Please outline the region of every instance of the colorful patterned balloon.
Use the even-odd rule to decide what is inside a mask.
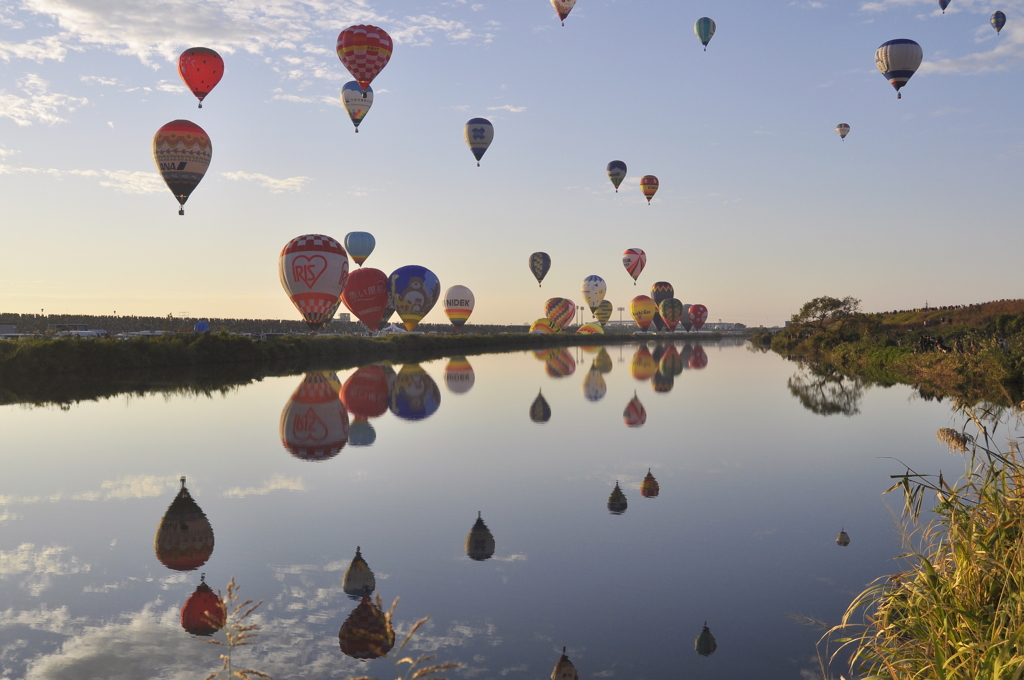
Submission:
[[[641,484],[641,493],[644,498],[655,498],[659,495],[660,489],[659,484],[649,468],[648,472]]]
[[[837,133],[841,138],[841,140],[845,140],[845,138],[850,132],[851,128],[848,124],[844,123],[840,123],[835,128]]]
[[[654,313],[653,323],[659,332],[663,330],[667,327],[660,315],[660,303],[665,299],[673,297],[674,293],[674,289],[671,283],[663,281],[659,281],[654,283],[651,288],[651,294],[650,296],[659,307]]]
[[[613,363],[609,354],[608,353],[606,348],[602,347],[595,358],[592,366],[604,374],[610,373],[613,369]]]
[[[385,613],[372,602],[369,595],[364,595],[360,603],[350,614],[341,627],[339,633],[339,644],[342,652],[348,656],[361,660],[375,659],[385,656],[393,648],[395,641],[395,633],[391,623],[390,615]]]
[[[416,265],[408,265],[395,270],[389,277],[391,294],[397,311],[407,330],[411,332],[430,311],[440,297],[440,282],[436,275],[427,268]]]
[[[875,59],[877,68],[896,90],[898,99],[902,97],[900,90],[914,74],[919,67],[923,59],[923,51],[917,42],[907,39],[898,39],[885,42],[876,50]]]
[[[338,57],[364,91],[368,90],[372,81],[388,63],[392,55],[393,43],[390,37],[383,29],[370,25],[355,25],[345,29],[339,34],[336,46]]]
[[[284,448],[297,458],[307,461],[322,461],[335,457],[347,443],[349,434],[349,421],[347,412],[335,387],[337,376],[327,370],[307,374],[282,411],[280,422],[280,436]]]
[[[571,376],[575,372],[576,368],[575,360],[570,352],[565,347],[551,352],[545,363],[545,368],[548,375],[554,378],[559,378]]]
[[[635,353],[631,361],[630,367],[630,371],[633,378],[641,382],[649,380],[653,377],[657,370],[658,365],[649,351],[646,346],[641,346]]]
[[[179,55],[178,66],[179,76],[189,89],[199,100],[199,108],[202,108],[202,102],[209,93],[220,81],[224,72],[224,61],[217,52],[211,49],[202,47],[194,47],[186,50]]]
[[[340,95],[341,103],[346,110],[354,126],[355,132],[359,133],[359,125],[372,106],[373,102],[373,93],[372,88],[368,86],[364,91],[356,81],[350,81],[343,86]]]
[[[668,393],[673,389],[674,383],[674,377],[670,374],[664,374],[659,371],[652,376],[651,381],[652,390],[657,393]]]
[[[279,275],[282,286],[311,329],[318,330],[330,319],[330,310],[338,301],[347,283],[349,266],[347,254],[339,242],[330,237],[317,234],[298,236],[284,247],[279,258]]]
[[[475,373],[470,363],[465,356],[452,356],[445,368],[444,377],[446,386],[449,391],[456,394],[463,394],[469,391],[473,386],[475,382]]]
[[[445,312],[453,326],[460,332],[470,316],[475,306],[475,298],[471,290],[464,286],[458,285],[449,288],[445,293],[444,300]]]
[[[597,275],[590,275],[584,279],[581,285],[581,292],[591,311],[594,313],[598,306],[603,300],[607,290],[607,286],[605,280],[601,277]]]
[[[659,311],[660,317],[670,332],[674,330],[683,316],[683,305],[678,299],[672,297],[662,300],[659,306]]]
[[[489,120],[482,118],[473,118],[468,121],[464,128],[464,138],[471,151],[476,158],[478,167],[480,166],[480,160],[493,141],[494,131],[493,125]]]
[[[625,424],[631,428],[640,427],[646,423],[647,415],[646,410],[636,395],[627,405],[623,413],[623,419]]]
[[[646,198],[650,206],[651,199],[652,199],[658,190],[659,186],[658,178],[652,175],[646,175],[640,179],[640,186],[643,194]]]
[[[360,267],[375,249],[375,239],[373,235],[367,232],[349,232],[344,239],[344,246],[349,254]]]
[[[531,326],[529,332],[532,334],[553,334],[561,332],[561,328],[547,317],[537,319]]]
[[[204,176],[212,159],[212,142],[203,129],[189,120],[175,120],[164,125],[155,134],[152,147],[154,161],[163,179],[179,203],[179,215],[184,215],[183,206]]]
[[[625,179],[627,172],[627,167],[624,162],[617,160],[612,160],[606,167],[606,171],[615,188],[616,194],[621,183]]]
[[[642,331],[646,331],[651,324],[657,307],[652,299],[645,295],[639,295],[632,299],[630,306],[630,312],[634,320]]]
[[[692,305],[685,303],[683,305],[683,312],[680,324],[688,332],[692,329],[693,325],[689,318],[689,310]]]
[[[357,270],[349,275],[347,283],[341,296],[341,300],[348,309],[371,331],[375,331],[383,318],[388,301],[388,277],[384,272],[371,268]]]
[[[593,312],[596,318],[602,327],[603,328],[609,320],[614,308],[612,303],[607,300],[603,300]]]
[[[700,331],[707,319],[708,315],[708,310],[703,304],[692,304],[688,311],[688,317],[696,331]]]
[[[634,280],[634,286],[637,279],[645,267],[647,258],[645,253],[642,249],[636,248],[631,248],[624,252],[622,258],[623,265],[627,272]]]
[[[564,27],[564,21],[567,17],[576,3],[576,0],[550,0]]]
[[[529,259],[529,266],[531,271],[537,280],[539,288],[551,265],[551,260],[549,255],[544,252],[534,252]]]
[[[439,407],[441,400],[441,393],[432,377],[418,364],[405,364],[399,372],[393,389],[390,395],[390,409],[393,414],[405,420],[420,420],[431,416]]]
[[[678,351],[674,345],[669,345],[659,362],[658,372],[667,375],[677,376],[681,374],[684,368],[682,359]]]
[[[577,330],[577,334],[604,334],[604,330],[599,323],[592,323],[588,324],[581,325]]]
[[[572,300],[561,298],[550,298],[545,304],[545,315],[562,330],[566,329],[572,322],[576,312],[575,304]]]

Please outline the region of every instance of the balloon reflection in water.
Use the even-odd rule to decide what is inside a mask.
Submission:
[[[307,461],[322,461],[332,458],[338,454],[349,440],[349,423],[348,414],[339,396],[339,390],[337,386],[340,382],[335,374],[329,371],[307,373],[303,381],[289,400],[281,414],[280,433],[282,444],[294,457]]]
[[[484,561],[491,558],[494,554],[495,550],[495,541],[493,535],[482,519],[482,515],[478,511],[478,518],[466,538],[465,547],[467,555],[472,559],[476,561]]]
[[[674,388],[674,377],[670,374],[664,374],[659,371],[651,378],[651,383],[653,391],[657,393],[668,393]]]
[[[706,367],[708,363],[708,357],[703,348],[699,343],[694,348],[689,360],[688,364],[691,369],[702,369]]]
[[[371,595],[375,589],[375,576],[362,556],[358,545],[356,554],[343,576],[342,589],[350,598],[359,601],[362,597]]]
[[[705,622],[702,630],[695,640],[695,650],[699,655],[707,657],[711,655],[717,648],[717,644],[707,625],[707,622]]]
[[[578,680],[579,676],[574,666],[567,656],[565,647],[563,647],[563,652],[556,664],[551,675],[551,680]]]
[[[690,367],[689,363],[693,353],[693,347],[690,343],[686,343],[682,349],[680,358],[683,370],[691,368]]]
[[[650,469],[641,484],[641,495],[646,498],[655,498],[659,495],[660,489],[659,484]]]
[[[183,629],[192,635],[201,636],[210,636],[217,632],[226,624],[226,610],[224,602],[218,594],[213,592],[211,588],[205,583],[205,575],[202,575],[200,584],[187,600],[182,608],[180,615],[180,622]]]
[[[630,427],[640,427],[646,423],[647,415],[646,410],[636,395],[627,405],[623,413],[623,419],[625,424]]]
[[[843,530],[837,535],[836,542],[838,546],[844,547],[848,546],[850,542],[849,536],[843,527]]]
[[[377,659],[386,655],[394,647],[395,635],[391,622],[392,612],[383,613],[379,595],[375,604],[368,595],[364,595],[359,604],[347,618],[341,627],[338,635],[341,651],[348,656],[361,660]]]
[[[613,367],[613,363],[610,356],[607,351],[606,348],[602,347],[595,358],[593,364],[594,368],[604,374],[610,373]]]
[[[388,383],[384,366],[372,365],[359,368],[346,381],[341,390],[341,399],[352,418],[349,434],[349,443],[353,446],[370,446],[375,442],[376,434],[368,419],[378,417],[387,412],[388,402]]]
[[[651,379],[654,375],[657,369],[657,364],[646,346],[642,346],[635,352],[630,365],[630,370],[633,378],[639,381],[646,381]]]
[[[600,401],[606,394],[607,390],[607,386],[603,376],[596,368],[590,368],[582,386],[584,396],[589,401],[593,402]]]
[[[444,377],[446,386],[449,391],[456,394],[463,394],[468,392],[473,386],[475,382],[475,373],[470,363],[465,356],[456,356],[450,358],[445,370]]]
[[[546,360],[545,368],[548,375],[554,378],[558,378],[570,376],[575,372],[576,368],[575,360],[570,352],[565,347],[557,350],[553,350]]]
[[[658,371],[664,375],[677,376],[681,374],[684,368],[682,360],[679,353],[674,344],[670,344],[662,355],[659,364]]]
[[[420,420],[431,416],[439,407],[441,400],[441,394],[438,387],[432,377],[418,364],[405,364],[399,372],[394,387],[390,395],[390,409],[397,417],[407,420]]]
[[[205,514],[195,502],[185,486],[185,477],[181,476],[181,489],[165,513],[159,524],[154,541],[154,546],[157,559],[167,568],[178,571],[192,571],[199,568],[209,560],[214,549],[214,534],[210,523]]]
[[[615,486],[608,499],[607,503],[607,507],[610,513],[614,515],[621,515],[627,510],[627,500],[619,485],[618,481],[616,481]]]
[[[552,415],[550,407],[540,391],[537,397],[531,405],[529,413],[531,421],[542,424],[548,422]]]

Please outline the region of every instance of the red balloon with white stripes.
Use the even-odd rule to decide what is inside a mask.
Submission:
[[[338,240],[317,233],[297,237],[286,244],[279,257],[279,273],[281,284],[311,330],[318,330],[329,320],[333,307],[339,300],[348,280],[349,264],[347,253]]]
[[[354,25],[345,29],[339,34],[336,47],[339,58],[365,93],[373,80],[388,63],[392,55],[393,41],[383,29],[370,25]]]

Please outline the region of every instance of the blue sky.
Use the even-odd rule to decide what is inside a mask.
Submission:
[[[1017,273],[1022,206],[1021,67],[1024,60],[1024,0],[989,2],[954,0],[944,16],[933,0],[730,2],[579,0],[563,28],[546,0],[415,2],[248,0],[17,0],[0,6],[0,310],[298,318],[276,279],[277,254],[298,234],[372,231],[378,248],[365,264],[388,272],[410,263],[435,270],[444,288],[460,283],[473,289],[478,305],[470,322],[531,322],[552,295],[583,302],[579,283],[590,273],[604,277],[616,308],[660,279],[672,282],[682,302],[706,304],[712,320],[779,324],[811,297],[855,295],[871,310],[1024,297]],[[356,136],[337,99],[349,77],[333,50],[339,30],[358,21],[379,25],[396,39],[395,55],[374,83],[375,103]],[[176,117],[199,123],[213,139],[213,164],[180,218],[150,159],[153,132]],[[211,46],[225,56],[225,76],[200,111],[176,75],[176,55],[187,46]],[[876,46],[895,37],[920,42],[926,60],[900,100],[872,63]],[[495,141],[478,169],[462,138],[462,125],[476,115],[494,122]],[[649,263],[636,288],[620,264],[621,252],[643,247]],[[552,254],[553,267],[541,290],[530,277],[526,257],[538,249]],[[691,27],[704,14],[717,21],[717,33],[704,53]],[[630,174],[616,195],[603,170],[612,158],[626,161]],[[656,174],[662,185],[649,208],[639,191],[638,178]],[[987,22],[995,8],[1007,13],[1007,25],[998,37]],[[853,127],[844,143],[833,130],[840,121]],[[439,306],[425,321],[445,321]]]

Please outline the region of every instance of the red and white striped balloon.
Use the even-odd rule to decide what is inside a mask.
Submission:
[[[348,279],[349,263],[346,251],[336,239],[319,234],[298,236],[286,245],[279,256],[279,274],[281,283],[289,297],[312,330],[318,330],[329,320],[332,309],[339,301]]]

